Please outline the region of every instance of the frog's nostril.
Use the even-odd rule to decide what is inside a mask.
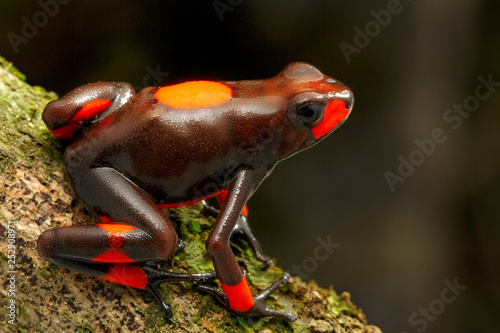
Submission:
[[[350,111],[351,111],[354,103],[354,97],[352,91],[349,90],[349,92],[344,99],[342,99],[345,103],[345,108]]]
[[[354,102],[354,100],[352,100],[346,103],[346,109],[350,111],[349,112],[352,110]]]
[[[345,88],[343,91],[339,92],[336,93],[334,98],[341,101],[345,103],[345,109],[349,111],[350,112],[353,106],[354,102],[354,97],[352,92],[349,88]]]

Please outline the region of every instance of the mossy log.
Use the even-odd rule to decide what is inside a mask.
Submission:
[[[268,299],[268,306],[295,314],[298,319],[292,324],[279,318],[261,318],[239,317],[223,308],[213,297],[196,291],[190,283],[164,283],[161,288],[161,293],[171,305],[174,315],[171,320],[165,320],[159,307],[147,292],[121,286],[63,269],[40,258],[36,249],[36,241],[42,231],[53,227],[78,224],[95,223],[95,218],[73,194],[65,175],[61,147],[58,141],[51,137],[39,118],[45,104],[58,96],[39,87],[33,87],[25,83],[25,77],[11,64],[0,57],[0,211],[0,263],[3,274],[0,296],[0,331],[15,332],[336,332],[380,332],[379,328],[366,324],[365,315],[351,303],[349,294],[345,292],[339,295],[331,288],[322,290],[313,282],[306,283],[295,277],[293,284],[282,287]],[[214,221],[212,217],[202,216],[199,206],[166,210],[181,239],[187,241],[187,247],[165,263],[163,267],[172,271],[198,273],[214,270],[211,261],[204,248],[204,243]],[[247,272],[250,285],[254,293],[265,288],[282,274],[282,270],[274,266],[265,271],[258,270],[260,265],[244,240],[235,239],[232,244],[238,259]],[[211,285],[218,286],[215,280]]]

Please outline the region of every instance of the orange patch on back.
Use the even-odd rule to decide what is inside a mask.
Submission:
[[[228,86],[222,83],[210,81],[190,81],[174,85],[162,87],[157,90],[155,94],[158,101],[175,108],[195,108],[219,105],[229,100],[232,96],[232,89]]]

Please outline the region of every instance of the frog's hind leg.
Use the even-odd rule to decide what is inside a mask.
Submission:
[[[42,257],[60,266],[120,284],[151,291],[164,310],[167,317],[171,317],[171,312],[154,287],[160,283],[167,281],[201,281],[215,277],[215,273],[195,274],[182,274],[163,271],[149,261],[166,260],[177,248],[177,234],[164,214],[143,191],[114,169],[106,167],[83,170],[69,170],[70,173],[78,171],[78,177],[72,177],[75,181],[75,189],[82,199],[107,221],[112,223],[63,227],[47,230],[38,238],[38,251]]]

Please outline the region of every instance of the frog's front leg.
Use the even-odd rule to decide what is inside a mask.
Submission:
[[[286,313],[269,309],[265,306],[265,302],[270,293],[278,288],[279,284],[288,282],[288,274],[285,273],[281,279],[254,297],[252,295],[245,278],[231,249],[229,244],[229,240],[242,210],[251,194],[262,180],[264,176],[250,169],[242,169],[229,187],[227,196],[222,205],[219,215],[212,231],[207,241],[206,245],[208,253],[212,256],[216,273],[225,294],[216,289],[208,287],[199,287],[199,289],[213,294],[228,307],[240,313],[253,314],[265,316],[280,316],[292,321],[296,320],[293,315]]]
[[[44,110],[42,117],[50,132],[53,136],[59,139],[70,139],[73,135],[83,124],[95,121],[99,121],[125,104],[136,93],[130,84],[122,82],[98,82],[84,85],[73,90],[59,99],[49,103]]]
[[[246,203],[240,215],[232,232],[231,237],[235,235],[239,235],[244,237],[253,251],[256,259],[263,263],[259,269],[264,270],[271,266],[273,262],[263,251],[259,241],[254,235],[250,227],[248,219],[248,209]],[[202,201],[204,207],[203,210],[206,214],[212,216],[217,217],[220,212],[220,210],[210,205],[207,199]],[[216,196],[218,201],[221,206],[227,196],[228,191],[226,190],[220,193]]]
[[[111,282],[151,291],[164,310],[167,317],[171,317],[171,312],[154,287],[163,281],[199,281],[215,277],[215,273],[197,274],[181,274],[162,271],[150,263],[151,260],[166,260],[177,249],[177,235],[167,218],[146,193],[113,168],[105,167],[97,168],[82,168],[69,170],[73,180],[75,189],[82,199],[98,213],[104,221],[112,223],[63,227],[47,230],[38,238],[38,251],[42,257],[60,266],[92,275]],[[138,265],[133,263],[143,263]]]

